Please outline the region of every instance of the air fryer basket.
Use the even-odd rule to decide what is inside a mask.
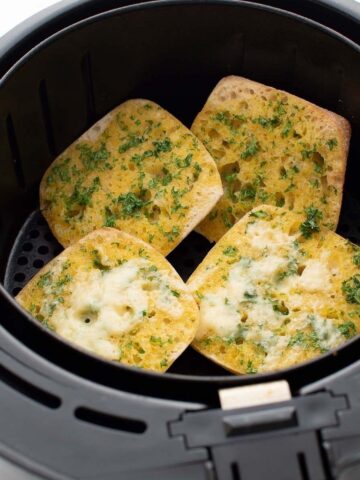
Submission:
[[[87,1],[82,14],[73,9],[75,23],[65,22],[66,14],[57,20],[62,30],[47,35],[38,32],[40,38],[29,35],[29,52],[19,45],[17,63],[10,64],[8,52],[4,52],[0,93],[0,275],[0,351],[5,365],[0,367],[0,380],[24,395],[12,403],[10,391],[0,396],[8,407],[16,404],[21,412],[29,402],[39,402],[40,411],[32,410],[33,419],[38,419],[39,438],[46,438],[46,417],[53,428],[51,435],[58,446],[57,455],[45,441],[33,456],[34,463],[46,458],[46,474],[56,479],[53,468],[70,476],[65,464],[70,461],[74,478],[116,479],[115,472],[128,471],[137,458],[137,444],[144,450],[143,468],[185,463],[193,466],[178,476],[169,469],[163,478],[206,478],[240,478],[235,466],[220,475],[221,467],[205,464],[209,454],[198,439],[187,440],[182,426],[171,426],[186,410],[218,406],[218,388],[279,379],[287,379],[294,395],[309,384],[354,364],[359,358],[360,339],[354,339],[334,353],[285,371],[262,375],[232,376],[191,350],[187,351],[165,375],[158,375],[106,361],[74,347],[47,330],[18,307],[13,297],[35,272],[61,250],[38,210],[38,184],[51,160],[93,123],[116,105],[129,98],[139,97],[153,99],[189,126],[218,79],[229,74],[238,74],[289,91],[345,116],[351,123],[353,129],[339,233],[360,245],[360,195],[358,186],[360,142],[360,47],[353,41],[314,21],[269,6],[240,1],[151,2],[118,8],[111,2],[96,2]],[[211,247],[200,235],[193,233],[168,258],[185,279]],[[25,456],[30,440],[21,415],[10,425],[4,425],[9,445]],[[324,477],[329,474],[312,436],[302,447],[312,459],[311,465],[320,464]],[[84,440],[88,448],[106,450],[101,466],[93,458],[76,458],[76,449]],[[348,16],[338,17],[330,8],[326,13],[329,23],[335,26],[352,24],[347,31],[357,40],[359,34]],[[304,460],[297,456],[295,476],[269,478],[310,479],[318,467],[303,467]],[[344,406],[340,400],[332,403],[331,396],[322,397],[330,412],[323,425],[331,425],[331,417]],[[116,465],[116,449],[110,446],[112,440],[127,443]],[[319,404],[302,404],[299,399],[298,412],[318,411]],[[155,441],[169,453],[165,459],[151,450]],[[189,429],[203,429],[209,420],[200,416]],[[316,13],[323,2],[309,2],[305,3]],[[128,473],[123,478],[159,478],[149,471],[145,476],[133,477]],[[74,451],[72,456],[61,443],[67,438]],[[301,12],[301,2],[294,2],[294,10]],[[18,436],[23,427],[23,441],[19,443]],[[241,479],[262,478],[243,475]],[[112,468],[105,466],[107,457]]]

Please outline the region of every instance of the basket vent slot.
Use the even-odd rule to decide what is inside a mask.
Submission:
[[[80,407],[75,410],[75,417],[79,420],[89,423],[104,427],[110,429],[123,431],[131,433],[139,434],[143,434],[147,429],[147,424],[140,420],[135,419],[116,416],[117,415],[108,414],[84,407]]]
[[[81,68],[84,86],[86,98],[86,109],[88,126],[92,125],[95,120],[95,103],[93,83],[92,68],[91,58],[89,53],[86,53],[83,57],[81,63]]]
[[[236,462],[232,462],[234,463],[231,463],[231,468],[232,480],[241,480],[241,478],[238,464]]]
[[[6,119],[6,125],[9,145],[11,153],[14,166],[15,173],[17,180],[19,186],[23,188],[25,187],[25,183],[23,170],[21,160],[18,144],[13,121],[12,116],[9,114]]]
[[[61,406],[61,402],[60,398],[41,389],[33,385],[22,379],[8,370],[1,366],[0,367],[0,380],[7,385],[21,394],[27,397],[36,402],[41,404],[46,407],[53,409],[57,409]]]
[[[302,480],[310,480],[310,478],[305,456],[303,452],[301,452],[297,454],[298,461],[300,469],[301,475]]]
[[[56,154],[56,149],[53,128],[50,111],[47,87],[46,86],[45,80],[42,80],[39,85],[39,95],[44,124],[46,137],[49,151],[52,157]]]

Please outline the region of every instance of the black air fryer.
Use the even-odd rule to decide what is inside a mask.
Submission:
[[[154,100],[189,126],[217,81],[225,75],[237,74],[280,88],[341,114],[351,122],[353,132],[339,233],[360,244],[360,5],[351,0],[293,0],[247,1],[219,0],[132,2],[117,0],[67,0],[32,18],[0,40],[0,355],[0,456],[45,479],[108,480],[360,480],[360,338],[355,338],[337,350],[302,365],[272,374],[232,376],[188,348],[166,375],[155,374],[101,359],[77,348],[48,331],[18,306],[13,297],[35,272],[61,250],[38,211],[38,185],[50,161],[108,111],[128,98],[140,97]],[[290,383],[291,400],[232,410],[221,409],[218,390],[282,379]],[[211,246],[194,232],[168,258],[185,279]]]

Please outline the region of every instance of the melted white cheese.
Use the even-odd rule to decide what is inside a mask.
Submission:
[[[270,222],[260,220],[252,224],[251,223],[247,225],[246,235],[252,246],[258,249],[271,248],[269,249],[276,250],[280,246],[285,246],[294,241],[295,237],[285,233],[281,230],[277,228],[272,228]]]
[[[171,289],[179,286],[178,282],[168,276],[167,272],[151,272],[151,281],[144,273],[144,268],[149,267],[150,263],[144,260],[129,260],[128,262],[107,272],[102,272],[97,269],[80,273],[74,278],[73,289],[67,308],[57,308],[52,317],[51,322],[58,334],[83,347],[109,359],[118,359],[119,351],[115,341],[118,336],[129,330],[136,324],[143,320],[151,300],[157,309],[168,311],[172,316],[177,317],[182,314],[183,308],[177,297],[171,293]],[[149,282],[154,284],[149,290]]]
[[[196,338],[200,338],[205,335],[208,330],[214,331],[219,336],[225,337],[235,333],[245,311],[248,316],[247,325],[253,324],[255,328],[265,319],[270,322],[274,323],[279,316],[274,312],[271,302],[262,298],[257,292],[257,282],[261,281],[274,274],[278,269],[280,265],[286,265],[288,260],[273,255],[269,255],[258,262],[254,262],[244,258],[233,265],[229,271],[228,279],[224,286],[211,293],[204,296],[200,303],[200,326],[197,332]],[[246,303],[246,309],[243,303],[249,300],[248,294],[254,295],[252,303]]]
[[[317,260],[311,259],[306,262],[304,270],[302,274],[298,279],[297,284],[300,288],[306,291],[313,292],[328,290],[331,284],[330,283],[331,273],[327,266],[323,260]]]
[[[295,344],[293,349],[287,350],[290,341],[296,332],[311,328],[314,332],[321,348],[329,350],[337,346],[342,342],[341,334],[332,320],[310,314],[323,305],[323,297],[316,295],[310,295],[306,305],[304,305],[304,293],[313,293],[326,290],[331,286],[331,277],[334,272],[328,268],[328,252],[322,252],[319,259],[305,259],[294,244],[295,237],[287,234],[278,229],[272,229],[268,222],[260,221],[247,226],[247,237],[253,247],[262,250],[262,256],[255,261],[249,258],[243,258],[229,269],[228,278],[222,286],[213,292],[206,295],[200,300],[200,327],[195,338],[199,339],[210,333],[225,338],[235,334],[240,326],[244,339],[264,348],[266,355],[259,370],[266,371],[277,369],[285,349],[288,355],[298,356],[301,347]],[[284,294],[285,306],[290,309],[290,316],[284,315],[275,308],[273,299],[279,295]],[[305,267],[301,275],[288,269],[290,260]],[[284,318],[289,318],[290,322],[285,335],[279,335],[279,329],[283,327]],[[280,280],[275,280],[278,272],[289,273]],[[295,312],[291,312],[291,308],[296,308]]]
[[[324,318],[318,315],[311,319],[311,324],[319,340],[321,347],[327,350],[333,349],[343,342],[343,338],[336,325],[331,319]]]

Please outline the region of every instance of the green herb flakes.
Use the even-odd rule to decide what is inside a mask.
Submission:
[[[305,209],[306,216],[306,220],[300,225],[300,230],[302,234],[306,239],[311,238],[312,234],[320,231],[319,222],[323,217],[322,212],[318,209],[312,206]]]
[[[223,250],[223,254],[227,256],[232,257],[236,256],[238,252],[238,248],[234,246],[228,246]]]
[[[249,215],[251,217],[260,218],[260,219],[268,217],[268,213],[262,210],[258,210],[253,212]]]
[[[117,201],[122,207],[122,214],[124,218],[128,217],[137,216],[142,208],[149,203],[144,201],[132,192],[128,192],[127,194],[123,194],[119,196]]]
[[[251,139],[246,148],[243,152],[242,151],[241,158],[244,160],[246,160],[256,155],[260,150],[260,145],[258,141],[254,138],[252,139]]]
[[[342,324],[339,324],[338,327],[339,332],[347,339],[349,339],[356,335],[356,329],[355,324],[351,321],[349,321]]]
[[[333,138],[329,139],[326,143],[326,144],[331,152],[338,144],[338,142],[336,138]]]
[[[342,283],[342,291],[345,297],[347,302],[353,304],[360,304],[360,274],[355,274],[355,275],[346,280]]]

